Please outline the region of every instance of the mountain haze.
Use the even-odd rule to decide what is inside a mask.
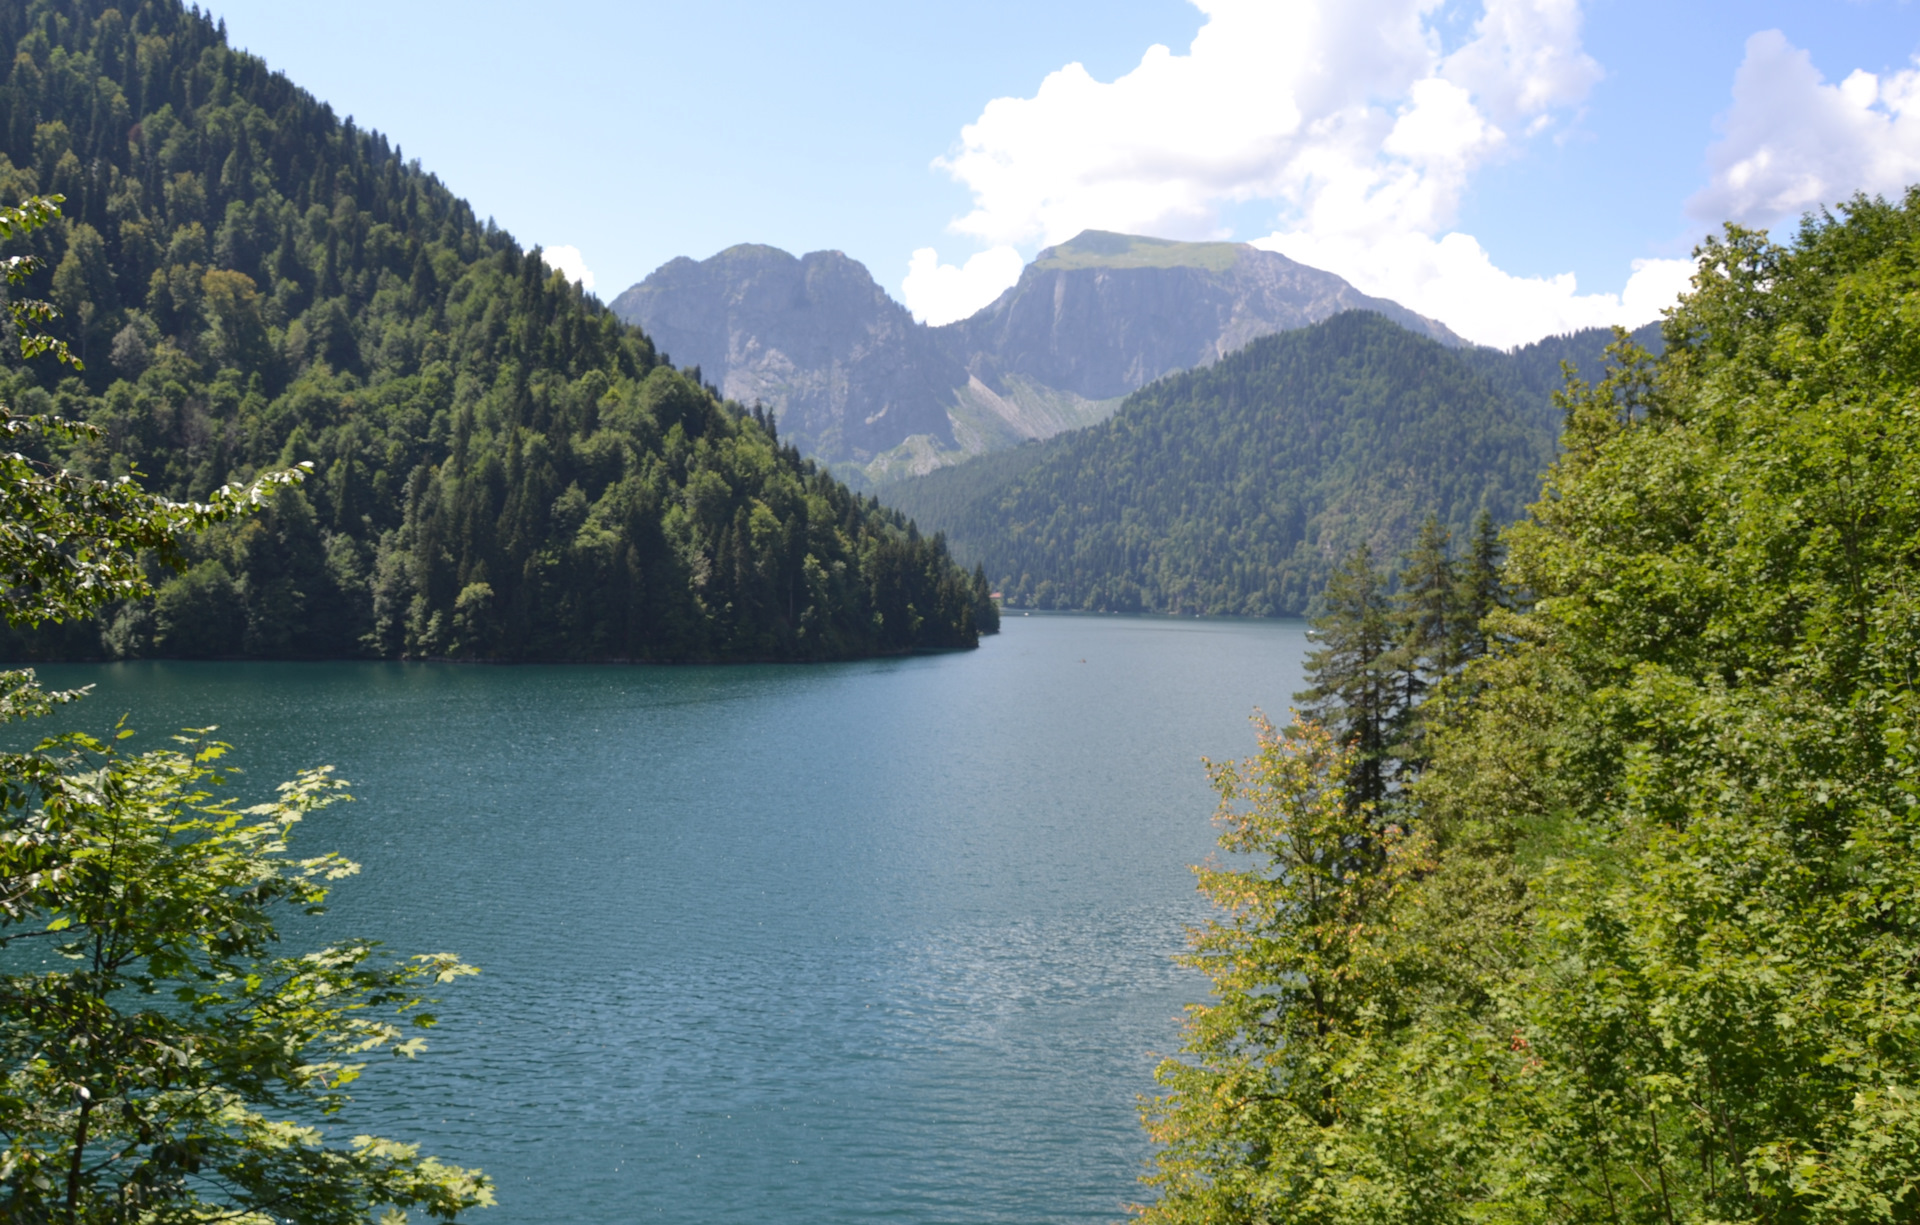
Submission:
[[[1166,374],[1211,363],[1257,337],[1310,324],[1348,309],[1372,310],[1445,344],[1461,343],[1447,328],[1388,301],[1363,295],[1340,278],[1246,244],[1179,242],[1091,231],[1041,252],[1013,287],[972,317],[937,329],[919,325],[876,284],[863,266],[834,251],[796,258],[766,246],[735,246],[703,262],[677,258],[613,300],[614,313],[646,330],[662,347],[741,403],[763,402],[802,449],[830,462],[851,462],[872,481],[917,472],[1097,422],[1110,414],[1124,395]]]

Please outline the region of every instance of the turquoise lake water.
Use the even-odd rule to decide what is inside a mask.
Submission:
[[[324,934],[374,936],[402,952],[455,950],[484,971],[447,992],[430,1050],[419,1062],[371,1070],[344,1127],[401,1137],[494,1177],[501,1206],[474,1216],[481,1224],[1105,1222],[1122,1218],[1148,1150],[1135,1113],[1157,1055],[1177,1048],[1181,1005],[1202,996],[1203,981],[1169,961],[1203,908],[1187,868],[1213,849],[1212,800],[1198,759],[1246,754],[1255,706],[1282,718],[1301,683],[1302,623],[1015,615],[979,651],[840,665],[678,668],[156,663],[42,668],[49,684],[98,686],[71,723],[102,731],[125,710],[147,745],[176,728],[218,722],[246,791],[262,791],[304,765],[335,764],[358,800],[310,820],[296,849],[340,849],[365,867],[337,889]]]

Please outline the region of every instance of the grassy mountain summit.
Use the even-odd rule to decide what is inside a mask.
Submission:
[[[59,459],[90,473],[130,473],[173,497],[200,497],[223,481],[279,465],[311,461],[317,475],[260,517],[198,542],[193,567],[148,601],[112,609],[102,630],[74,626],[13,641],[12,653],[219,656],[434,656],[573,659],[820,658],[973,643],[994,617],[982,591],[931,541],[821,472],[757,418],[665,364],[650,342],[512,240],[378,134],[360,129],[226,41],[222,28],[171,0],[0,3],[0,41],[13,50],[0,91],[0,194],[63,193],[64,223],[34,235],[40,280],[87,372],[74,378],[46,363],[0,371],[3,402],[94,422],[103,437]]]
[[[1595,373],[1610,333],[1596,329],[1507,352],[1450,349],[1370,311],[1351,311],[1304,329],[1265,336],[1215,364],[1168,377],[1135,392],[1106,423],[880,488],[883,501],[949,534],[960,557],[980,562],[1013,605],[1243,615],[1296,615],[1308,610],[1335,564],[1363,542],[1387,557],[1408,546],[1429,510],[1458,535],[1484,509],[1502,524],[1519,517],[1552,455],[1559,422],[1547,392],[1558,385],[1560,359]]]
[[[1129,235],[1106,231],[1085,230],[1071,240],[1041,251],[1031,265],[1038,271],[1073,270],[1092,268],[1156,268],[1191,267],[1219,273],[1229,271],[1248,247],[1244,244],[1229,242],[1185,242]]]

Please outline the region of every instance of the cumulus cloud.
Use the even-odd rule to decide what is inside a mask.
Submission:
[[[563,273],[568,279],[579,283],[584,290],[591,292],[594,287],[594,277],[578,248],[570,245],[559,245],[542,249],[543,258],[550,267]]]
[[[1920,71],[1911,69],[1884,77],[1857,70],[1837,84],[1827,84],[1805,51],[1792,45],[1779,30],[1753,34],[1734,80],[1732,106],[1719,122],[1724,136],[1709,149],[1710,184],[1688,201],[1689,213],[1704,221],[1733,220],[1763,228],[1824,204],[1835,204],[1856,192],[1895,195],[1920,178]]]
[[[1499,269],[1474,237],[1456,231],[1437,238],[1412,231],[1369,238],[1298,231],[1255,240],[1254,245],[1277,251],[1308,265],[1336,270],[1364,291],[1391,298],[1414,310],[1443,321],[1468,340],[1505,348],[1549,335],[1593,326],[1636,325],[1654,320],[1688,288],[1696,266],[1691,259],[1641,259],[1633,261],[1631,273],[1621,293],[1580,294],[1571,272],[1549,277],[1519,277]]]
[[[1388,296],[1442,320],[1470,339],[1505,344],[1592,322],[1644,322],[1667,301],[1648,306],[1651,285],[1671,286],[1685,260],[1644,266],[1623,295],[1579,294],[1571,275],[1518,279],[1498,270],[1472,236],[1448,232],[1475,172],[1565,121],[1602,75],[1582,46],[1580,0],[1485,0],[1465,35],[1449,35],[1439,0],[1193,0],[1208,18],[1185,55],[1154,45],[1134,70],[1105,83],[1073,63],[1047,76],[1031,98],[995,98],[962,133],[956,149],[935,163],[972,191],[973,207],[952,228],[985,244],[1026,247],[1062,241],[1089,227],[1192,240],[1230,237],[1223,209],[1270,201],[1282,225],[1260,243],[1345,276],[1367,292]]]
[[[963,265],[941,264],[935,248],[922,248],[913,252],[902,288],[902,301],[917,319],[934,327],[966,317],[993,300],[1017,281],[1025,263],[1017,250],[1009,246],[998,246],[972,255]]]

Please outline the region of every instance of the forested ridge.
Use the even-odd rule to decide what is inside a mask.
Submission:
[[[78,376],[46,359],[0,370],[0,403],[92,422],[103,434],[51,456],[85,474],[127,474],[171,498],[202,498],[226,481],[305,461],[314,475],[258,517],[220,527],[188,545],[190,568],[145,599],[108,608],[99,623],[13,633],[16,656],[344,656],[670,660],[827,657],[972,644],[995,623],[984,588],[896,515],[854,495],[778,439],[770,419],[730,406],[471,208],[379,134],[357,127],[226,41],[223,26],[174,2],[0,2],[0,40],[13,50],[0,91],[0,198],[61,194],[64,217],[19,247],[42,262],[30,290],[62,311],[54,327],[86,365]]]
[[[1108,422],[882,488],[882,500],[948,533],[963,558],[980,562],[1011,604],[1055,608],[1267,616],[1300,614],[1310,607],[1339,561],[1362,542],[1388,557],[1411,544],[1423,516],[1433,512],[1452,533],[1463,534],[1483,509],[1502,524],[1518,517],[1552,456],[1559,418],[1549,399],[1563,358],[1593,370],[1609,334],[1599,329],[1549,339],[1511,353],[1453,351],[1370,312],[1354,311],[1303,329],[1266,336],[1210,366],[1171,376],[1135,392]]]

